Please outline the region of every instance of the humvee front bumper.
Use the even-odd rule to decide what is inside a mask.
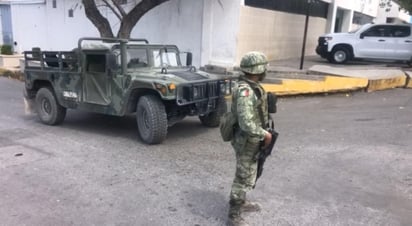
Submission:
[[[200,82],[200,81],[192,83],[187,83],[181,84],[177,87],[176,94],[176,102],[178,106],[182,106],[197,103],[203,102],[207,102],[232,94],[232,88],[233,84],[232,80],[228,79],[221,79],[219,80],[208,80]]]

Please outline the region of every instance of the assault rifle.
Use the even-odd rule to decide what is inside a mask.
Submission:
[[[279,134],[274,130],[274,124],[272,119],[272,123],[271,126],[268,130],[268,132],[270,132],[272,136],[272,139],[270,145],[265,148],[264,147],[264,142],[261,143],[261,147],[260,151],[256,154],[255,158],[257,159],[257,174],[254,187],[255,186],[258,179],[262,174],[263,170],[263,166],[267,157],[271,155],[273,149],[276,142],[277,138]]]

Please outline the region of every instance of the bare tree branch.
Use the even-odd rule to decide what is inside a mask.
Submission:
[[[119,1],[113,0],[112,1],[112,2],[114,5],[118,10],[122,16],[122,17],[126,16],[126,13],[122,6],[119,6],[121,5],[117,2]]]
[[[170,0],[142,0],[138,3],[127,13],[119,1],[115,0],[102,0],[105,6],[107,6],[116,16],[120,21],[120,27],[116,37],[121,38],[130,38],[131,31],[135,26],[139,19],[149,11],[159,5]],[[102,15],[96,5],[96,0],[82,0],[87,18],[91,21],[98,30],[102,38],[103,37],[114,37],[112,29],[110,24],[107,18]]]
[[[83,6],[84,4],[85,12],[87,17],[94,25],[98,30],[102,38],[103,37],[107,37],[111,38],[114,37],[110,24],[107,18],[103,17],[99,10],[98,10],[94,0],[82,0]]]
[[[108,8],[112,9],[111,10],[121,22],[122,18],[121,15],[117,12],[115,8],[106,0],[102,0]]]
[[[130,38],[130,34],[133,28],[141,17],[147,12],[157,6],[165,2],[170,1],[168,0],[143,0],[137,4],[123,19],[121,23],[119,31],[117,37],[120,38]]]
[[[218,0],[218,2],[222,9],[224,9],[223,3],[220,1],[222,0]]]

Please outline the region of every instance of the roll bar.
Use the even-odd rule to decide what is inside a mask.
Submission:
[[[80,38],[78,42],[78,48],[79,50],[83,49],[81,47],[83,41],[100,41],[112,43],[120,43],[121,55],[121,63],[122,67],[121,69],[123,74],[126,72],[127,68],[127,63],[126,54],[127,48],[126,44],[129,42],[143,42],[146,44],[150,43],[145,39],[127,39],[111,38],[107,38],[87,37],[82,37],[84,38]]]

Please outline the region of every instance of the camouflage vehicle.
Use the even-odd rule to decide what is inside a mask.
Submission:
[[[142,39],[81,38],[78,42],[78,47],[72,51],[41,51],[38,47],[24,53],[25,61],[25,99],[32,102],[40,120],[44,123],[50,125],[55,125],[63,122],[67,109],[76,109],[91,112],[119,116],[135,113],[139,134],[142,141],[149,144],[161,143],[166,137],[168,128],[186,116],[198,116],[202,124],[209,127],[217,127],[221,116],[227,108],[224,96],[231,94],[232,80],[214,77],[191,66],[192,53],[183,53],[174,45],[153,45]],[[181,57],[186,59],[186,65],[182,66]]]

